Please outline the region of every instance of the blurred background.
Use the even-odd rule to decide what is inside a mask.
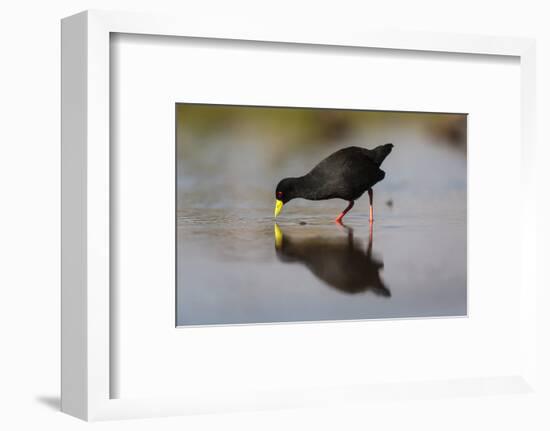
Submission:
[[[461,114],[426,113],[182,104],[176,105],[177,156],[177,230],[178,250],[177,319],[179,325],[249,323],[320,320],[446,316],[466,314],[466,199],[467,177],[467,115]],[[285,206],[276,226],[272,217],[275,187],[281,178],[304,175],[326,156],[341,148],[353,145],[371,148],[390,142],[396,146],[382,165],[387,177],[374,187],[375,228],[369,232],[367,195],[362,197],[345,219],[346,227],[337,227],[332,220],[347,206],[343,200],[317,201],[294,200]]]

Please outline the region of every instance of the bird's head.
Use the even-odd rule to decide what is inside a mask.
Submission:
[[[277,217],[281,211],[284,204],[296,197],[295,193],[296,187],[296,178],[285,178],[279,182],[276,188],[275,195],[276,200],[275,205],[274,216]]]

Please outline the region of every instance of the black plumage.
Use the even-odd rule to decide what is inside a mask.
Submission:
[[[371,199],[371,222],[372,220],[372,187],[385,178],[385,172],[379,167],[392,150],[393,144],[389,143],[377,147],[372,150],[354,146],[345,148],[337,151],[323,160],[304,176],[292,178],[286,178],[280,181],[276,189],[276,199],[283,204],[295,198],[302,198],[310,200],[322,200],[338,198],[349,201],[349,205],[337,219],[338,223],[351,208],[355,200],[359,199],[367,190]]]

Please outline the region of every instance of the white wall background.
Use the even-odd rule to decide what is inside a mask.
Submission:
[[[223,1],[169,0],[58,0],[54,2],[22,0],[1,4],[0,9],[0,357],[0,428],[10,430],[27,428],[56,429],[81,429],[88,425],[58,412],[59,394],[59,287],[60,125],[60,18],[90,8],[194,14],[205,20],[232,20],[237,27],[243,19],[279,21],[282,29],[288,21],[330,30],[332,22],[346,22],[351,29],[364,27],[536,37],[538,42],[538,126],[539,196],[544,218],[540,220],[539,263],[543,266],[550,255],[548,241],[549,199],[550,171],[546,166],[550,159],[550,133],[546,124],[550,116],[550,14],[545,1],[415,0],[312,1],[280,0],[267,2],[240,0]],[[243,413],[209,417],[203,416],[95,424],[100,429],[178,429],[197,430],[366,429],[474,429],[533,430],[550,428],[547,406],[535,403],[528,397],[506,397],[411,403],[401,407],[397,416],[394,403],[261,413]],[[503,238],[514,233],[513,197],[510,201],[510,232],[503,232]],[[541,345],[541,359],[550,362],[549,347]],[[550,328],[550,314],[540,310],[541,320]],[[543,292],[540,299],[548,303],[548,293]]]

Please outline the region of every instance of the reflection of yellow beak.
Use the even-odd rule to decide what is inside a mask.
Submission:
[[[283,239],[283,235],[282,232],[276,223],[274,225],[274,231],[275,245],[276,249],[279,249],[281,247]]]
[[[274,217],[277,217],[281,211],[283,206],[283,202],[282,201],[277,199],[275,204]]]

